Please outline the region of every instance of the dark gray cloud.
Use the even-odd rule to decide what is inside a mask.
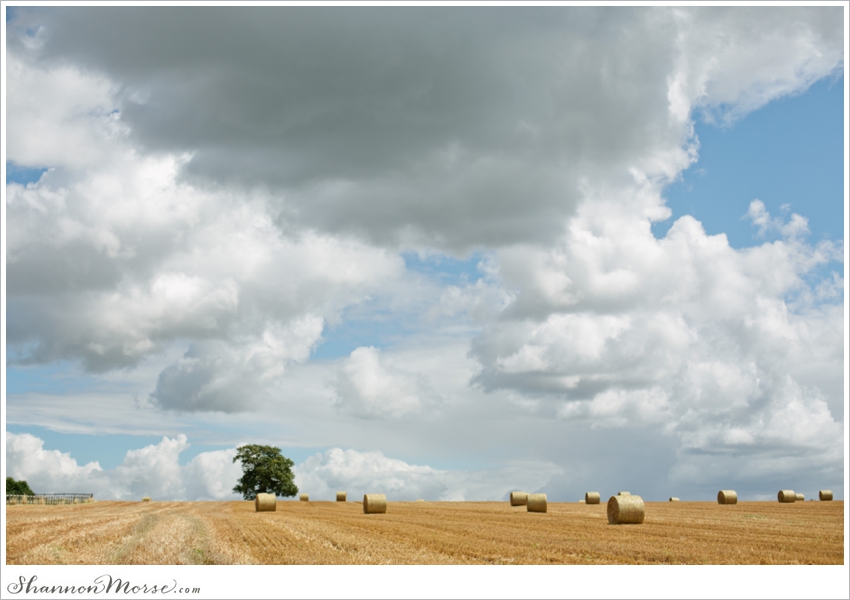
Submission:
[[[590,186],[630,183],[635,171],[651,177],[673,177],[694,158],[684,148],[691,134],[687,117],[695,106],[734,116],[809,83],[833,67],[842,30],[827,16],[829,9],[692,9],[580,7],[74,7],[27,11],[9,23],[10,47],[44,64],[69,65],[105,75],[116,85],[120,116],[136,145],[152,152],[191,153],[180,175],[199,186],[269,189],[279,227],[311,227],[334,233],[352,233],[378,244],[430,246],[454,252],[523,242],[548,243],[556,239]],[[21,29],[41,27],[27,46]],[[777,55],[776,39],[787,40]]]
[[[45,11],[39,61],[69,63],[106,74],[122,88],[121,120],[130,126],[133,138],[150,151],[193,152],[182,174],[197,184],[269,187],[279,198],[280,219],[332,231],[351,231],[382,243],[412,242],[454,248],[551,239],[559,233],[580,196],[577,187],[580,177],[624,172],[634,159],[680,143],[681,129],[668,121],[666,79],[672,69],[674,36],[649,34],[656,26],[673,27],[665,13],[597,8],[562,9],[318,8],[279,7],[241,9],[74,8]]]

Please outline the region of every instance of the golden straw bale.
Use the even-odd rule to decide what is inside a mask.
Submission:
[[[417,499],[417,502],[424,502],[424,499]]]
[[[732,490],[720,490],[717,495],[717,500],[718,504],[724,505],[732,505],[737,504],[738,499],[736,491]]]
[[[670,497],[669,500],[669,502],[678,502],[681,500],[677,497]]]
[[[600,504],[600,492],[588,492],[585,494],[585,498],[584,502],[587,504]]]
[[[527,512],[532,512],[547,513],[547,498],[546,494],[527,494],[526,500]]]
[[[387,512],[387,502],[385,494],[364,494],[363,503],[364,514],[382,514]]]
[[[339,502],[346,502],[347,500],[347,492],[343,491],[338,491],[336,494],[336,501]]]
[[[630,492],[626,491],[621,491],[616,495],[621,496],[629,496],[630,494]]]
[[[643,524],[645,515],[644,502],[640,496],[632,495],[619,495],[610,497],[607,506],[608,524]]]
[[[796,500],[797,502],[804,501],[805,499],[804,494],[800,493],[797,493],[796,496]]]
[[[510,506],[517,506],[526,505],[527,501],[528,493],[526,492],[517,491],[515,492],[511,492],[510,497]]]
[[[276,495],[269,493],[258,493],[255,498],[255,512],[272,512],[276,511]]]
[[[797,499],[796,493],[792,490],[780,490],[777,495],[779,503],[794,503]]]
[[[832,501],[833,499],[833,492],[830,490],[820,490],[819,493],[819,500],[822,501]]]
[[[300,494],[300,498],[299,496],[300,501],[305,501],[305,502],[309,501],[309,494],[303,493],[305,494]]]

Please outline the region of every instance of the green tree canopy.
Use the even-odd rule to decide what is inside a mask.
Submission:
[[[255,445],[238,446],[233,462],[241,461],[243,474],[234,488],[233,492],[242,494],[244,499],[252,500],[260,493],[272,493],[277,496],[288,497],[295,496],[298,492],[291,469],[294,465],[293,461],[283,456],[279,448],[271,446]]]
[[[6,495],[35,495],[34,493],[30,488],[25,480],[17,481],[11,477],[6,477]]]

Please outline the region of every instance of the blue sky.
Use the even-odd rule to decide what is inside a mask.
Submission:
[[[234,471],[229,457],[240,442],[274,443],[297,463],[299,480],[316,498],[345,486],[392,485],[398,498],[499,499],[517,486],[547,493],[553,501],[572,500],[588,487],[614,491],[633,481],[648,499],[701,497],[717,486],[736,485],[742,499],[765,499],[791,483],[810,495],[821,486],[844,487],[845,401],[843,378],[845,196],[843,28],[825,9],[634,11],[582,9],[527,10],[415,14],[373,11],[339,29],[336,12],[274,12],[223,22],[217,12],[80,10],[7,12],[6,295],[5,402],[7,469],[41,487],[86,486],[115,497],[224,498]],[[175,464],[173,480],[154,482],[141,457]],[[588,449],[620,445],[638,448],[628,465]],[[774,225],[763,237],[748,214],[759,199]],[[688,167],[685,145],[692,125],[700,143],[698,161]],[[726,111],[741,116],[725,127],[701,118]],[[808,236],[794,234],[794,214],[808,219]],[[234,48],[204,34],[224,27]],[[81,467],[93,460],[106,471],[98,480]],[[673,216],[656,221],[665,206]]]
[[[700,142],[699,161],[683,173],[681,179],[666,188],[664,194],[673,213],[671,218],[653,226],[654,233],[661,237],[677,217],[688,213],[700,220],[709,234],[725,233],[732,247],[739,248],[762,243],[757,231],[745,218],[750,202],[756,198],[761,199],[772,214],[780,214],[783,205],[807,218],[812,238],[840,240],[844,237],[844,220],[836,217],[842,213],[844,204],[843,161],[844,133],[844,80],[822,79],[800,95],[778,99],[726,127],[697,120],[695,130]]]

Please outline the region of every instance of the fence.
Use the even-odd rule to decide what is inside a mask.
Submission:
[[[55,493],[51,494],[21,495],[6,495],[6,504],[33,504],[48,505],[88,503],[93,501],[93,494],[67,493]]]

